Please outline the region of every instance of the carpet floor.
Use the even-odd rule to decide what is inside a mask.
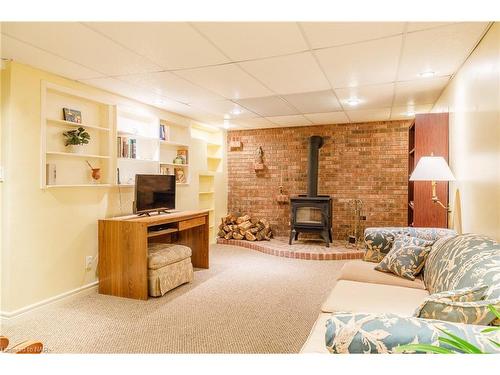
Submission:
[[[1,333],[16,343],[28,339],[42,340],[48,352],[55,353],[298,353],[319,313],[321,305],[334,285],[336,277],[344,261],[317,261],[282,258],[243,248],[225,245],[212,245],[210,252],[210,270],[196,270],[194,282],[175,289],[164,296],[143,301],[100,295],[96,292],[76,297],[63,302],[47,306],[3,323]]]

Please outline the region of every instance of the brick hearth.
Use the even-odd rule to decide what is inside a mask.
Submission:
[[[253,241],[237,240],[228,240],[221,238],[217,238],[217,243],[222,244],[238,246],[256,250],[270,255],[307,260],[338,260],[361,259],[364,251],[345,247],[345,242],[335,240],[328,249],[321,241],[302,240],[296,241],[292,246],[288,245],[288,239],[284,237],[273,238],[269,241],[261,241],[257,242]]]

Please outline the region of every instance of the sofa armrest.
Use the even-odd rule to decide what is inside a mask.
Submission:
[[[447,331],[458,336],[476,346],[484,352],[491,353],[500,353],[500,349],[489,340],[500,341],[500,332],[481,333],[487,326],[474,325],[410,317],[405,317],[393,314],[343,313],[334,313],[327,321],[326,325],[325,344],[329,352],[333,354],[360,353],[372,354],[393,353],[398,346],[417,343],[434,345],[450,349],[448,345],[439,341],[438,338],[446,335],[441,330]]]

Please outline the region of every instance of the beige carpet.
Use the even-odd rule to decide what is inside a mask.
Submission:
[[[57,353],[297,353],[305,341],[324,301],[334,284],[336,276],[344,261],[318,261],[291,259],[268,255],[252,250],[224,245],[213,245],[210,252],[211,269],[195,271],[195,282],[180,287],[161,298],[139,301],[100,295],[96,293],[79,297],[57,305],[46,307],[5,323],[2,328],[3,334],[11,338],[12,343],[28,339],[38,339],[44,342],[48,352]]]

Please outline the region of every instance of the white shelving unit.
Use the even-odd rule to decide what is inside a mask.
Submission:
[[[124,109],[118,107],[116,120],[117,126],[116,136],[117,138],[117,166],[119,170],[120,180],[115,182],[121,187],[134,187],[136,174],[156,174],[160,173],[175,174],[175,169],[180,168],[184,173],[185,181],[177,182],[177,186],[184,186],[189,184],[189,163],[179,164],[173,162],[180,150],[184,150],[189,159],[189,153],[190,133],[188,127],[167,123],[154,116],[140,115],[128,112]],[[135,158],[127,157],[122,153],[120,155],[120,149],[118,145],[118,136],[122,139],[131,140],[135,140]],[[159,128],[160,124],[167,128],[166,134],[168,135],[169,139],[161,141]]]
[[[57,188],[110,187],[114,181],[112,170],[112,156],[113,104],[108,102],[93,95],[89,95],[73,89],[42,81],[41,86],[41,157],[40,172],[42,189]],[[82,126],[90,135],[90,142],[83,146],[83,153],[70,153],[64,143],[63,132],[76,129]],[[81,111],[81,123],[76,123],[64,120],[63,107]],[[98,181],[94,181],[91,176],[92,172],[86,161],[90,163],[93,167],[101,169],[101,177]],[[55,170],[55,178],[48,178],[47,171],[48,165]]]

